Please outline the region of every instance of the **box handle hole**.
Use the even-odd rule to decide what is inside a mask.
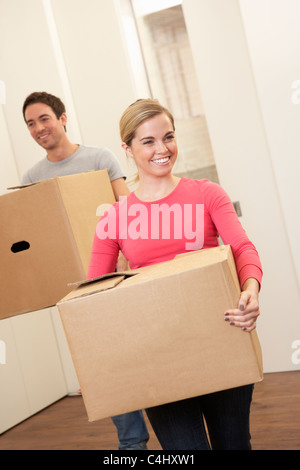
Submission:
[[[11,251],[14,253],[16,253],[27,250],[30,248],[30,244],[26,241],[15,242],[11,247]]]

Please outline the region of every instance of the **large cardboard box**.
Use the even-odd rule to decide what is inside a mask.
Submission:
[[[10,193],[0,196],[0,258],[1,262],[0,279],[0,319],[54,305],[72,289],[68,284],[86,277],[96,225],[98,220],[97,209],[101,204],[112,204],[115,200],[107,170],[99,170],[47,180],[15,190]]]
[[[82,392],[89,420],[93,421],[118,414],[260,381],[262,380],[262,362],[260,346],[256,331],[249,333],[228,325],[224,320],[225,311],[237,305],[240,291],[230,246],[219,247],[177,256],[174,260],[143,268],[131,273],[104,276],[93,281],[83,283],[57,304],[65,330]]]

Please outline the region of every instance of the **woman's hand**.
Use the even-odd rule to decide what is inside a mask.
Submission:
[[[242,288],[241,296],[240,296],[238,308],[234,309],[227,310],[225,313],[225,321],[229,322],[230,325],[242,328],[243,331],[250,332],[256,328],[256,323],[257,319],[260,314],[259,307],[259,284],[257,280],[253,278],[249,278],[244,284]]]

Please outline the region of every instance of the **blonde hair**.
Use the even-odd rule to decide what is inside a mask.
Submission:
[[[130,147],[132,140],[135,136],[136,129],[145,121],[157,115],[162,114],[166,114],[172,123],[173,129],[175,131],[174,119],[172,115],[168,109],[163,106],[155,99],[139,99],[130,105],[124,112],[120,120],[120,133],[122,141],[126,143]]]

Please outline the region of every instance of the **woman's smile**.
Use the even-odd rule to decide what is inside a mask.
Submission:
[[[161,157],[156,159],[152,159],[151,162],[159,166],[163,166],[168,164],[170,160],[170,157],[168,156],[166,157]]]

